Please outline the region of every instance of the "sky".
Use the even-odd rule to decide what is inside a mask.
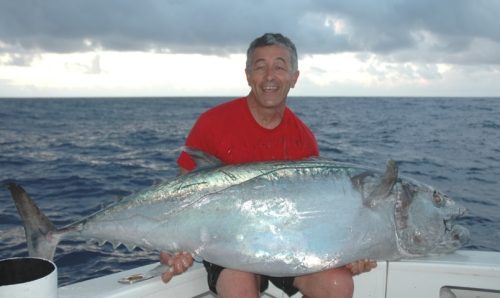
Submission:
[[[289,94],[293,96],[407,96],[500,97],[500,0],[490,0],[252,0],[0,0],[0,97],[174,96],[245,96],[249,90],[244,73],[246,49],[252,40],[267,32],[279,32],[289,37],[298,48],[300,77],[296,86]]]

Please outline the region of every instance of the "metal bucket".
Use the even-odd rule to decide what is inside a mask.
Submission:
[[[57,269],[55,264],[51,261],[39,258],[12,258],[10,259],[0,260],[0,297],[16,298],[33,297],[42,297],[57,298]]]

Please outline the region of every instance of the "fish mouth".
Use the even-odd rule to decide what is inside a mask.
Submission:
[[[464,215],[467,211],[467,209],[462,207],[458,207],[452,215],[447,218],[443,219],[443,223],[445,230],[445,234],[447,233],[451,233],[455,227],[454,220]]]
[[[448,220],[444,219],[443,223],[445,227],[445,235],[449,235],[447,236],[453,241],[458,241],[459,243],[464,244],[469,241],[469,230],[464,227],[460,225],[456,224],[453,223],[452,220]]]
[[[470,234],[467,228],[457,224],[452,224],[450,220],[444,220],[445,232],[439,244],[435,246],[431,251],[430,249],[429,255],[441,255],[445,253],[450,253],[460,248],[469,242],[470,238]]]
[[[470,239],[470,233],[468,229],[462,226],[457,224],[458,225],[453,225],[450,231],[452,240],[457,241],[462,245],[466,244]]]
[[[470,234],[467,228],[455,223],[455,219],[462,216],[467,212],[467,208],[460,207],[454,215],[447,219],[443,219],[444,230],[444,234],[452,241],[457,242],[463,245],[468,242],[470,238]]]

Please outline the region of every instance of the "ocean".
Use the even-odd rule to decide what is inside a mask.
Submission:
[[[57,227],[61,227],[96,211],[117,199],[176,175],[178,170],[175,162],[187,134],[199,113],[229,98],[48,98],[14,99],[2,98],[0,102],[0,184],[15,181],[22,185]],[[322,155],[339,161],[359,164],[384,169],[388,159],[395,159],[398,163],[400,173],[436,187],[466,207],[469,212],[458,221],[471,230],[471,241],[463,249],[500,251],[500,98],[453,98],[313,97],[289,98],[289,105],[311,128],[317,137]],[[59,284],[63,285],[120,271],[158,261],[158,253],[139,249],[130,252],[124,247],[113,248],[109,245],[99,246],[76,240],[64,240],[57,248],[55,260],[59,270]],[[9,193],[4,186],[0,191],[0,259],[27,255],[24,231]]]

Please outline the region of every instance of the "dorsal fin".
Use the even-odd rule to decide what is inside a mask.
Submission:
[[[223,165],[223,162],[218,159],[218,158],[203,151],[191,147],[187,147],[187,146],[182,148],[183,151],[189,154],[191,158],[195,161],[197,170],[205,168],[208,168],[215,167]]]

